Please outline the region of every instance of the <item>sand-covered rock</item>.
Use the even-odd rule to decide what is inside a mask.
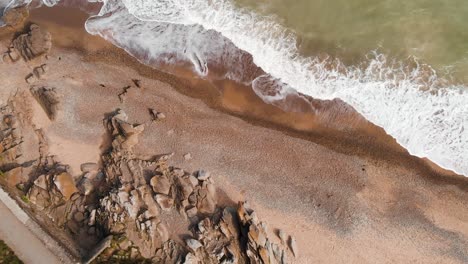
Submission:
[[[26,6],[22,6],[20,7],[19,7],[8,9],[6,11],[3,15],[2,19],[5,23],[6,25],[15,29],[20,28],[24,25],[25,22],[29,15],[29,10]]]

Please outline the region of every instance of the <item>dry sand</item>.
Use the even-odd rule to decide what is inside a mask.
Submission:
[[[102,148],[104,131],[102,125],[104,115],[118,108],[124,109],[132,123],[145,123],[146,127],[137,147],[139,152],[149,154],[174,152],[173,165],[192,171],[203,168],[212,172],[218,191],[226,205],[244,199],[250,201],[261,219],[267,221],[271,234],[278,228],[296,237],[300,256],[294,262],[305,263],[468,263],[468,179],[442,170],[436,170],[425,161],[411,156],[381,130],[361,120],[347,122],[355,130],[331,129],[321,124],[319,117],[301,113],[286,113],[275,107],[264,104],[246,87],[240,87],[228,82],[222,83],[222,92],[181,70],[179,78],[156,71],[140,64],[134,59],[96,37],[87,35],[75,24],[59,24],[43,17],[51,17],[49,12],[79,12],[61,8],[33,13],[32,20],[49,29],[54,37],[54,47],[48,58],[49,72],[46,78],[35,84],[56,87],[62,98],[62,109],[54,123],[39,117],[34,123],[46,132],[50,151],[77,173],[79,164],[96,161]],[[3,94],[12,94],[18,89],[29,89],[23,78],[32,70],[24,66],[0,64],[0,77],[3,83]],[[124,87],[132,84],[132,79],[140,79],[142,88],[131,88],[122,104],[118,97]],[[156,124],[151,122],[148,108],[153,108],[168,116],[165,120]],[[76,23],[83,23],[85,15],[74,17]],[[194,159],[187,161],[182,156],[189,152]],[[40,108],[34,107],[34,116],[40,115]],[[4,38],[0,47],[5,47],[8,40]],[[344,124],[334,124],[334,129]]]

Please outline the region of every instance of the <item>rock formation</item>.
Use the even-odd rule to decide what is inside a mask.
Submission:
[[[37,101],[41,106],[49,118],[51,120],[55,120],[56,117],[59,109],[60,98],[55,88],[45,87],[32,87],[30,90],[32,94]]]
[[[108,150],[103,153],[101,164],[85,163],[81,165],[81,176],[73,178],[69,171],[69,167],[56,161],[54,157],[48,155],[45,138],[40,131],[36,131],[40,144],[40,158],[27,168],[28,174],[21,189],[25,194],[24,202],[34,210],[39,211],[68,234],[79,241],[91,241],[102,254],[93,261],[129,260],[142,262],[149,261],[156,263],[286,263],[286,244],[276,245],[269,238],[266,224],[258,220],[255,213],[243,202],[239,203],[237,208],[221,208],[217,205],[216,190],[212,176],[208,171],[200,170],[192,173],[168,165],[172,153],[143,158],[134,152],[134,146],[139,142],[138,137],[144,130],[144,125],[130,123],[125,111],[117,110],[103,121],[111,143]],[[50,98],[55,91],[45,88],[34,88],[33,93],[44,109],[52,118],[54,112]],[[16,125],[15,116],[6,114],[3,118],[3,126],[10,127],[10,135]],[[3,136],[1,147],[8,149],[15,144],[15,137]],[[25,168],[21,166],[9,169],[7,174],[25,174]],[[106,250],[99,241],[103,239],[113,239],[110,243],[105,243]],[[96,258],[94,253],[89,259]]]
[[[12,47],[8,53],[12,61],[17,61],[18,55],[26,61],[29,61],[34,59],[49,52],[52,46],[51,36],[50,33],[40,28],[38,25],[32,24],[28,33],[20,35],[12,41]]]

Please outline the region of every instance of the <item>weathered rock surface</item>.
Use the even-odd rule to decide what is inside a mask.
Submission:
[[[28,61],[32,60],[42,55],[47,54],[50,50],[52,46],[51,35],[47,30],[41,29],[37,24],[32,24],[28,33],[19,36],[13,40],[12,44],[13,48],[9,52],[13,56],[17,56],[11,53],[18,53],[23,60]]]
[[[22,7],[11,8],[13,9],[8,9],[3,15],[2,19],[5,23],[8,26],[14,28],[19,28],[23,26],[26,20],[29,15],[29,11],[27,7],[25,6],[20,6]]]
[[[45,112],[49,118],[51,120],[55,120],[56,117],[60,108],[60,97],[57,92],[55,88],[45,87],[32,87],[30,90],[32,94],[37,101]]]

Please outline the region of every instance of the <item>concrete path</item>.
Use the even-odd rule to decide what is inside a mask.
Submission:
[[[16,254],[25,264],[48,264],[73,263],[53,239],[49,236],[34,222],[20,208],[4,191],[0,189],[0,237]]]

